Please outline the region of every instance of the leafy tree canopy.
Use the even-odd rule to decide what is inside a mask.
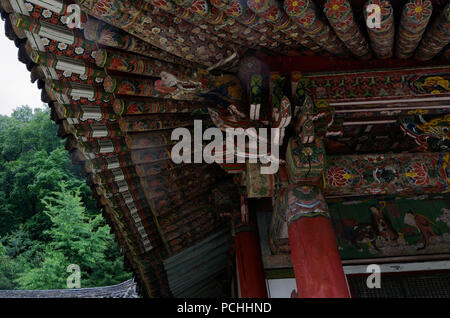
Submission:
[[[35,289],[65,288],[68,274],[65,270],[69,264],[78,264],[82,269],[82,287],[107,285],[118,283],[131,276],[123,270],[123,260],[116,248],[111,235],[91,195],[91,191],[82,178],[78,168],[72,164],[61,140],[57,136],[57,127],[50,119],[49,110],[32,109],[26,105],[14,110],[11,116],[0,116],[0,289],[24,288]]]

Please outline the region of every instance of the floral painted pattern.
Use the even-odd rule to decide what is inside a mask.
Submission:
[[[340,187],[345,186],[350,184],[352,179],[353,179],[353,175],[347,170],[343,167],[335,166],[327,171],[327,176],[328,183],[332,185],[333,186]]]
[[[268,0],[249,0],[248,3],[249,8],[254,11],[257,12],[261,11],[263,8],[264,10],[267,5]]]
[[[402,153],[400,154],[384,154],[384,160],[380,162],[368,163],[364,156],[359,155],[347,156],[329,156],[327,159],[327,166],[325,169],[325,175],[327,179],[327,184],[325,190],[326,195],[334,195],[338,194],[351,196],[372,194],[375,192],[382,194],[407,193],[441,193],[449,190],[449,177],[448,164],[450,155],[445,153],[420,153],[419,155],[414,153]]]
[[[47,19],[51,18],[52,16],[52,12],[47,9],[45,9],[41,11],[42,16]]]
[[[294,16],[298,16],[304,12],[307,5],[307,2],[309,2],[309,0],[288,0],[284,2],[284,5],[285,9],[289,15]]]
[[[340,19],[344,13],[348,12],[349,8],[347,4],[349,3],[345,0],[333,0],[326,3],[325,2],[325,6],[324,10],[325,10],[328,17],[334,19]]]
[[[393,11],[391,4],[388,1],[384,0],[372,0],[368,3],[379,5],[381,9],[381,13],[382,19],[383,20],[387,19],[385,18],[391,15]]]
[[[280,17],[281,14],[279,8],[275,6],[272,6],[266,10],[262,16],[270,21],[276,22]]]
[[[429,183],[430,179],[427,171],[427,167],[422,163],[415,163],[415,164],[406,168],[406,171],[405,176],[413,183],[417,185],[426,185]]]
[[[412,17],[420,21],[422,20],[424,16],[430,16],[432,13],[432,5],[430,1],[425,0],[415,0],[407,4],[407,12],[408,17]]]
[[[315,19],[315,15],[314,12],[308,12],[307,14],[298,20],[298,22],[304,26],[304,27],[308,27],[312,25]]]
[[[403,9],[401,21],[398,34],[397,47],[397,57],[405,59],[412,57],[418,45],[422,39],[424,33],[432,14],[432,2],[429,0],[410,0]]]
[[[340,56],[345,54],[345,47],[328,25],[320,18],[318,10],[313,0],[304,0],[300,1],[296,0],[288,0],[284,2],[284,9],[287,14],[292,20],[296,24],[306,33],[313,37],[315,42],[331,53]]]

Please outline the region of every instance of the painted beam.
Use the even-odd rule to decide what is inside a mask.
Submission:
[[[327,156],[325,166],[323,170],[323,179],[319,183],[324,182],[324,195],[328,198],[337,197],[379,195],[389,194],[444,193],[450,191],[450,171],[449,164],[450,154],[435,152],[420,153],[378,154],[364,155]],[[275,188],[275,180],[279,180],[281,186],[286,188],[287,182],[285,167],[281,166],[277,176],[260,174],[258,169],[252,169],[246,179],[246,186],[251,197],[276,197]]]
[[[311,37],[305,36],[305,32],[296,25],[294,24],[292,20],[281,7],[277,1],[273,0],[245,0],[248,8],[264,21],[274,25],[274,27],[277,31],[282,32],[289,38],[291,38],[294,42],[293,48],[296,48],[295,41],[315,52],[321,51],[323,49],[313,41]]]
[[[225,11],[220,9],[213,3],[204,0],[188,1],[172,1],[143,0],[144,4],[149,7],[151,3],[154,7],[162,10],[174,16],[200,28],[207,31],[207,33],[214,34],[220,29],[221,30],[220,37],[224,42],[233,42],[241,46],[254,48],[263,47],[269,49],[275,49],[279,47],[278,42],[260,33],[239,23],[234,16],[230,16],[226,15]]]
[[[393,55],[395,32],[394,13],[393,9],[389,1],[379,0],[369,0],[364,7],[364,14],[366,21],[368,17],[368,11],[367,7],[370,5],[378,5],[381,9],[381,16],[380,27],[366,27],[371,41],[371,46],[377,57],[381,59],[390,59]]]
[[[202,64],[206,66],[210,66],[224,58],[228,57],[230,52],[234,52],[243,53],[244,50],[232,43],[226,43],[222,41],[217,37],[212,37],[202,30],[195,30],[194,26],[182,20],[177,25],[178,30],[167,26],[172,24],[172,17],[168,14],[160,14],[158,19],[153,19],[149,13],[133,6],[131,1],[125,0],[114,0],[112,6],[109,1],[89,1],[83,0],[78,2],[84,11],[93,16],[125,31],[161,49],[186,60]]]
[[[237,21],[246,27],[261,33],[265,37],[272,39],[289,47],[295,47],[295,42],[283,33],[278,30],[276,26],[270,24],[264,23],[263,18],[259,17],[251,10],[248,7],[245,3],[245,1],[237,0],[213,0],[215,1],[210,1],[211,5],[215,7],[225,13],[227,17],[233,17]]]
[[[353,54],[359,58],[364,59],[370,59],[372,56],[369,46],[364,36],[361,32],[358,24],[355,20],[350,2],[346,0],[341,1],[337,0],[326,0],[323,10],[330,24],[338,36],[344,44],[350,51]]]
[[[139,100],[129,99],[116,99],[113,105],[114,112],[118,115],[124,116],[133,115],[149,115],[154,114],[177,113],[191,113],[197,109],[208,107],[208,106],[201,103],[191,101],[156,98],[148,98]]]
[[[324,192],[327,197],[348,196],[379,195],[385,194],[444,193],[450,191],[450,180],[449,153],[402,153],[396,154],[353,155],[345,156],[327,156],[327,164],[324,170],[324,178],[326,185]]]
[[[398,32],[396,46],[396,56],[399,58],[406,59],[412,57],[421,40],[432,14],[433,10],[432,2],[429,0],[409,0],[405,5],[402,12],[402,15]]]
[[[87,22],[84,29],[84,36],[86,39],[111,48],[115,48],[157,59],[171,63],[176,63],[180,64],[185,63],[184,59],[169,53],[144,41],[139,38],[128,33],[116,27],[99,20],[92,18],[90,18]],[[192,62],[194,66],[199,64]]]
[[[423,39],[415,54],[415,59],[422,61],[426,61],[431,59],[447,46],[450,41],[450,3],[448,3],[441,14],[436,18],[432,26],[428,30],[425,34]]]
[[[366,108],[370,105],[389,105],[394,103],[413,104],[428,102],[435,102],[448,103],[450,99],[449,73],[450,67],[447,65],[438,67],[393,69],[386,69],[373,71],[369,72],[365,71],[360,71],[333,73],[302,73],[303,77],[309,81],[309,91],[313,100],[327,99],[331,105],[337,108],[344,107],[355,107],[359,105],[365,105]]]
[[[284,0],[284,9],[287,14],[297,26],[323,48],[334,55],[344,57],[347,55],[346,48],[334,32],[317,12],[319,11],[313,1],[293,0]],[[271,4],[269,13],[274,4]],[[271,1],[264,1],[270,3]],[[272,2],[276,3],[276,1],[272,1]]]
[[[181,65],[158,60],[153,58],[143,57],[142,56],[130,53],[126,53],[115,50],[105,49],[94,51],[97,66],[101,68],[105,68],[109,71],[117,71],[131,74],[148,76],[159,77],[160,73],[164,71],[172,74],[176,77],[185,77],[194,71],[187,67]]]
[[[394,263],[380,264],[381,273],[395,273],[406,272],[427,271],[446,270],[450,270],[450,261],[434,261],[422,262],[400,263]],[[367,265],[344,265],[344,271],[346,275],[357,274],[367,274]]]
[[[391,69],[410,68],[417,68],[442,66],[443,60],[434,59],[427,61],[420,61],[413,59],[372,59],[368,60],[352,59],[343,59],[327,56],[267,56],[259,58],[271,72],[289,73],[294,71],[298,71],[303,73],[310,72],[354,72],[363,71],[367,72],[372,71]]]

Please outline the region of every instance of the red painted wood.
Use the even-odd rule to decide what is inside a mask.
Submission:
[[[268,298],[265,280],[265,276],[259,242],[259,239],[256,232],[252,231],[244,231],[236,234],[235,240],[236,248],[237,266],[241,296],[243,298]]]
[[[297,286],[299,298],[348,298],[350,297],[340,257],[338,252],[336,238],[330,220],[325,217],[320,216],[316,217],[304,217],[291,223],[289,227],[289,239],[291,250],[291,255]]]
[[[367,61],[363,61],[354,59],[342,59],[334,57],[318,56],[268,56],[260,59],[265,64],[267,69],[273,72],[289,73],[295,71],[300,71],[304,73],[313,72],[328,72],[362,70],[373,70],[393,68],[408,68],[445,65],[449,63],[444,60],[435,59],[426,62],[422,62],[411,59],[391,59],[383,60],[375,59]]]

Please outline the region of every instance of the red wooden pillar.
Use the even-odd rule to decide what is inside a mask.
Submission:
[[[299,298],[346,298],[350,297],[337,245],[336,239],[328,213],[328,208],[321,192],[318,188],[310,186],[292,186],[285,194],[286,219],[289,227],[288,232],[291,255],[297,286]]]
[[[255,230],[251,228],[243,228],[240,232],[236,233],[235,239],[236,249],[237,274],[239,279],[240,293],[242,298],[268,298],[265,281],[265,277],[259,241],[259,238]]]

